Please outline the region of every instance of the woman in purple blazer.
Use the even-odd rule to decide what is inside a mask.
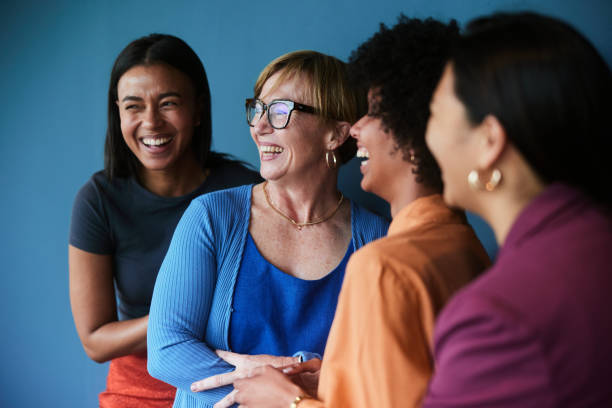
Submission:
[[[612,79],[610,69],[592,45],[584,37],[562,21],[530,13],[485,16],[470,23],[434,94],[426,139],[443,172],[445,202],[479,214],[491,224],[501,248],[493,267],[452,299],[437,321],[435,335],[435,371],[424,406],[429,407],[612,407],[612,281],[611,154]]]

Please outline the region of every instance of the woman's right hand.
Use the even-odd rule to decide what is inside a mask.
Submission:
[[[117,321],[116,303],[113,276],[113,259],[111,255],[101,255],[83,251],[69,244],[70,302],[77,332],[88,356],[96,362],[104,362],[120,356],[136,353],[146,352],[146,335],[148,323],[148,316],[125,321]]]

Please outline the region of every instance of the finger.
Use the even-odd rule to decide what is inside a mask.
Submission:
[[[304,372],[316,372],[320,370],[321,366],[321,359],[312,359],[305,362],[291,365],[282,368],[282,372],[286,374],[298,374]]]
[[[247,355],[243,355],[241,354],[223,350],[216,349],[215,352],[220,358],[232,365],[237,367],[240,364],[248,357]]]
[[[234,390],[217,402],[214,406],[214,408],[228,408],[232,406],[236,401],[235,400],[235,396],[238,390]]]
[[[209,377],[193,383],[191,385],[191,391],[198,392],[211,389],[216,388],[233,383],[237,379],[242,378],[242,374],[237,371],[233,371],[233,372],[221,374]]]
[[[300,358],[298,357],[272,357],[271,361],[271,365],[275,367],[276,368],[280,368],[297,364],[299,364]]]

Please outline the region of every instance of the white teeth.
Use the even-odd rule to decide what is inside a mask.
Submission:
[[[262,145],[263,146],[259,146],[259,148],[260,152],[265,153],[279,153],[283,152],[284,149],[278,146]]]
[[[369,152],[364,147],[360,147],[357,152],[356,155],[356,157],[361,158],[369,158]]]
[[[169,137],[165,137],[167,138],[143,138],[142,141],[145,145],[153,146],[157,146],[168,142],[173,138]]]
[[[369,160],[363,160],[365,161],[361,161],[360,166],[366,166],[368,164]]]

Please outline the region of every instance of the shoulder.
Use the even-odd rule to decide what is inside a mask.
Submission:
[[[230,159],[224,156],[217,155],[212,167],[211,165],[211,172],[207,183],[209,186],[208,190],[210,191],[229,188],[246,184],[259,183],[263,180],[258,172],[248,167],[247,164],[240,161]]]
[[[386,287],[385,291],[399,291],[412,290],[417,288],[421,289],[425,289],[417,271],[419,267],[411,263],[409,258],[396,256],[398,251],[404,250],[406,248],[398,248],[393,237],[384,237],[369,243],[361,248],[352,255],[347,266],[347,278],[366,282],[370,285],[381,290]]]
[[[89,179],[79,190],[76,197],[76,200],[83,200],[102,199],[116,195],[119,196],[131,185],[130,179],[120,178],[116,178],[111,181],[107,177],[104,171],[98,171],[92,175]]]
[[[490,398],[500,401],[527,401],[522,399],[530,396],[540,402],[549,399],[552,380],[550,376],[549,365],[537,333],[524,320],[521,312],[499,299],[468,288],[450,301],[436,321],[434,340],[435,360],[438,373],[431,380],[428,401],[432,403],[439,397],[465,402],[471,399],[472,403],[478,400],[482,406],[494,405]],[[490,391],[486,394],[482,393],[483,388]],[[539,403],[532,406],[549,406]]]
[[[184,215],[185,222],[190,222],[224,235],[230,234],[235,230],[241,230],[248,227],[250,212],[251,193],[253,185],[249,184],[204,194],[196,198],[191,202]]]
[[[247,184],[207,193],[200,195],[192,201],[192,205],[195,205],[208,208],[218,208],[222,210],[229,210],[233,208],[239,208],[245,205],[249,206],[251,197],[252,184]]]

